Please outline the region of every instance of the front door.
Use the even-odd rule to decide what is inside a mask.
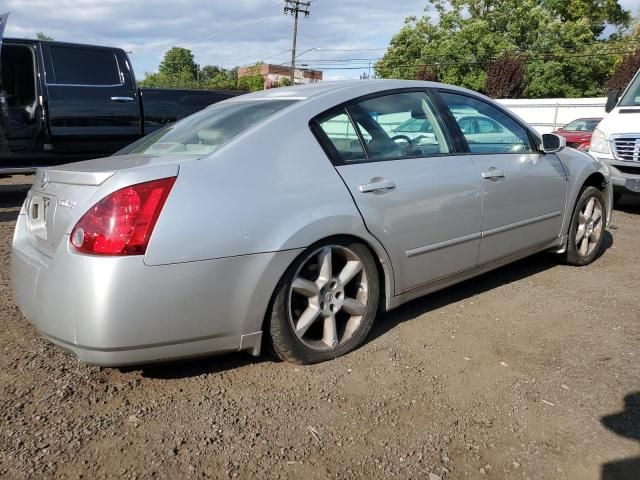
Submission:
[[[482,210],[481,201],[481,183],[471,158],[465,155],[454,155],[453,145],[428,95],[422,90],[373,97],[333,110],[317,119],[316,128],[325,139],[338,171],[348,187],[363,217],[368,229],[385,247],[393,263],[396,295],[469,268],[476,265],[480,242]],[[429,124],[425,134],[408,135],[398,132],[397,128],[413,118]]]
[[[54,153],[65,153],[110,154],[139,138],[141,131],[139,99],[125,54],[117,49],[43,42],[43,55],[47,74],[46,79],[50,135]]]
[[[545,154],[538,151],[526,129],[505,112],[479,98],[442,90],[439,94],[455,119],[468,146],[471,157],[481,177],[483,197],[483,237],[480,248],[479,263],[485,263],[519,251],[546,243],[560,235],[567,191],[567,180],[565,170],[556,154]]]

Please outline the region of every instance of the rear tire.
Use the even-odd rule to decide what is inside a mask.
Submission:
[[[370,331],[377,312],[379,293],[378,270],[369,249],[364,245],[345,238],[338,238],[316,244],[305,251],[289,268],[279,283],[267,315],[273,352],[280,359],[299,364],[312,364],[336,358],[358,347],[363,343]]]
[[[598,256],[604,243],[605,231],[604,225],[606,213],[606,204],[603,193],[598,189],[592,186],[587,186],[582,191],[575,206],[569,230],[567,247],[564,260],[568,265],[583,266],[592,263]]]

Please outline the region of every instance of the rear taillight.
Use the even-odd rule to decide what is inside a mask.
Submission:
[[[170,177],[125,187],[110,194],[98,202],[87,212],[83,216],[72,230],[70,240],[75,250],[84,253],[98,255],[140,255],[145,253],[150,237],[163,206],[175,181],[176,177]]]

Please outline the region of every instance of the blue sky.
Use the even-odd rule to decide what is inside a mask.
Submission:
[[[292,18],[283,14],[283,0],[236,0],[232,1],[200,0],[0,0],[0,12],[11,11],[6,36],[33,38],[37,31],[42,31],[58,40],[124,47],[129,52],[137,75],[141,79],[145,72],[156,70],[164,52],[173,45],[192,49],[199,64],[213,64],[228,67],[261,61],[288,64],[290,60]],[[297,63],[313,67],[324,66],[325,79],[356,78],[368,69],[369,61],[373,62],[382,55],[391,38],[401,27],[406,16],[425,14],[426,0],[312,0],[310,18],[300,18]],[[638,16],[640,12],[640,0],[621,0],[621,4]],[[354,69],[333,69],[344,66],[347,58]]]

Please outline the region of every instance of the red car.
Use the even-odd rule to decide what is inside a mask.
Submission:
[[[567,146],[580,150],[587,150],[590,144],[592,133],[602,118],[580,118],[571,122],[563,127],[556,130],[552,133],[565,137],[567,142]]]

